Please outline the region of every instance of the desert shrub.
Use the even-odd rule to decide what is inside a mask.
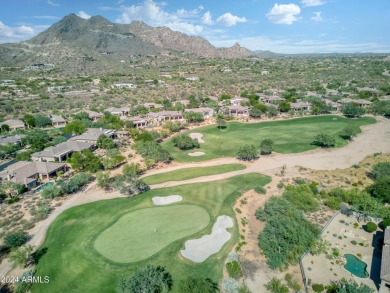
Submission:
[[[51,213],[52,209],[48,204],[44,203],[41,203],[36,206],[38,207],[32,210],[32,215],[34,215],[34,219],[37,221],[40,221],[46,219],[50,213]]]
[[[228,273],[231,278],[238,279],[242,277],[243,275],[241,269],[241,267],[238,261],[234,261],[226,263],[226,268]]]
[[[236,155],[239,160],[249,161],[252,160],[256,159],[258,156],[258,152],[255,146],[253,145],[245,145],[241,147],[240,147],[237,152]]]
[[[370,233],[375,232],[377,229],[377,224],[376,224],[373,222],[368,222],[365,226],[365,230]]]
[[[215,293],[219,292],[218,284],[210,279],[209,278],[205,278],[207,279],[191,277],[191,276],[179,281],[178,287],[180,292],[202,293]]]
[[[262,155],[267,155],[272,153],[273,149],[273,144],[274,144],[272,140],[268,139],[264,139],[261,143],[260,146],[260,150]]]
[[[324,287],[322,284],[314,284],[313,283],[312,288],[314,292],[323,292],[325,288]]]
[[[284,284],[283,284],[281,280],[275,277],[271,279],[271,281],[264,285],[267,290],[268,291],[272,293],[287,293],[289,292],[289,288]]]
[[[228,293],[237,293],[240,287],[240,285],[235,279],[231,278],[227,279],[224,279],[222,283],[223,289]]]
[[[367,192],[368,192],[374,197],[386,203],[390,203],[390,175],[386,176],[382,176],[377,179],[376,180],[371,186],[367,187]]]
[[[147,141],[141,140],[137,142],[136,142],[133,147],[141,156],[147,159],[150,159],[156,162],[168,162],[172,159],[169,153],[169,152],[162,148],[162,146],[156,142],[152,141]]]
[[[300,185],[298,186],[287,186],[283,194],[283,198],[284,197],[288,200],[298,209],[305,211],[305,212],[310,211],[314,211],[318,210],[319,205],[311,189],[308,185]]]
[[[325,199],[323,203],[328,207],[334,210],[339,210],[342,203],[342,199],[337,197],[329,197]]]
[[[262,186],[261,185],[257,185],[254,189],[257,193],[264,194],[266,194],[266,189]]]
[[[51,185],[49,185],[44,187],[41,192],[41,196],[46,199],[52,199],[61,195],[61,189],[55,184]]]
[[[4,244],[10,247],[15,248],[13,247],[18,247],[26,243],[28,239],[28,235],[23,231],[19,231],[21,230],[13,232],[6,234],[6,236],[4,238]]]
[[[357,245],[357,241],[356,240],[352,240],[351,242],[353,245]]]
[[[69,179],[70,180],[64,181],[62,180],[58,181],[61,191],[62,194],[71,194],[80,190],[81,188],[92,180],[92,176],[88,173],[83,172],[76,175]]]
[[[314,144],[324,148],[334,147],[336,144],[336,139],[334,136],[327,134],[319,134],[314,138],[313,143]]]
[[[33,283],[30,281],[28,280],[31,280],[35,273],[35,270],[30,270],[23,272],[22,276],[18,279],[21,281],[17,282],[16,287],[14,293],[25,293],[29,291]]]
[[[378,179],[385,176],[389,176],[390,172],[390,162],[381,162],[374,165],[372,170],[370,173],[370,177],[372,177],[374,179]]]
[[[199,141],[198,143],[197,139],[193,139],[187,134],[176,135],[172,140],[173,144],[177,147],[182,150],[187,150],[195,148],[199,148],[200,146]]]

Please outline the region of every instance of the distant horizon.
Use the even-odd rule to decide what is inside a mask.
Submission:
[[[17,2],[6,0],[5,8],[0,13],[0,43],[14,43],[31,39],[67,15],[73,13],[84,19],[99,15],[114,23],[125,24],[140,20],[153,27],[165,27],[193,36],[201,36],[218,48],[232,47],[235,43],[252,51],[268,51],[278,54],[298,55],[309,54],[390,54],[390,32],[388,28],[386,11],[390,11],[390,1],[377,0],[375,4],[363,1],[358,4],[352,0],[290,0],[288,4],[280,4],[270,0],[245,0],[240,3],[225,3],[221,5],[194,0],[187,3],[177,0],[158,2],[147,0],[137,2],[130,0],[103,0],[97,4],[93,1],[86,0],[81,3],[68,3],[63,0],[21,0]]]

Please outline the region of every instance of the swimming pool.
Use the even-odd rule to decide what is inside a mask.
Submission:
[[[367,264],[355,256],[351,254],[345,254],[344,256],[347,262],[344,266],[345,269],[350,272],[354,275],[360,278],[366,278],[369,276],[367,270],[366,272]]]

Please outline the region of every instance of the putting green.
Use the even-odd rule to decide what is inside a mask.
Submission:
[[[128,263],[140,261],[150,257],[155,254],[174,241],[193,234],[206,228],[210,221],[210,216],[203,208],[193,205],[174,205],[176,206],[147,208],[128,213],[119,218],[116,222],[101,233],[95,240],[94,247],[101,255],[112,261],[119,263]]]

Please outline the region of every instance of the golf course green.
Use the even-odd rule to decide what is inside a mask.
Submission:
[[[203,208],[193,205],[178,205],[163,207],[148,208],[139,210],[126,214],[100,234],[97,238],[94,245],[95,249],[106,258],[115,262],[122,263],[136,262],[148,258],[156,253],[172,242],[183,237],[191,235],[204,229],[209,223],[210,219],[209,215]],[[186,216],[191,214],[191,217]]]
[[[36,267],[36,276],[49,276],[50,282],[46,284],[33,284],[31,292],[69,292],[70,287],[72,292],[116,292],[119,277],[132,275],[135,270],[148,264],[165,266],[174,279],[173,292],[178,292],[178,280],[191,276],[214,279],[217,283],[221,279],[224,262],[233,245],[239,241],[239,232],[236,224],[229,231],[233,236],[218,253],[212,255],[202,263],[195,263],[181,257],[180,252],[186,240],[199,238],[210,233],[218,216],[225,215],[235,218],[235,213],[232,208],[237,198],[245,191],[270,182],[270,177],[258,174],[251,173],[222,180],[152,190],[130,198],[121,198],[94,202],[70,208],[59,215],[49,228],[42,248],[47,248],[47,252],[40,259]],[[161,207],[154,206],[152,199],[155,196],[166,196],[180,194],[184,199],[172,205]],[[165,244],[161,245],[155,238],[153,230],[158,224],[161,219],[161,229],[171,235],[164,237]],[[143,259],[133,263],[135,252],[127,248],[139,248]],[[151,250],[141,248],[142,244]],[[129,244],[132,240],[139,244]],[[180,220],[186,223],[181,225]]]
[[[224,164],[222,165],[206,167],[200,167],[186,168],[178,170],[148,176],[141,179],[148,185],[157,184],[170,181],[179,181],[186,180],[199,177],[225,173],[233,171],[242,170],[246,168],[243,164]]]
[[[311,150],[318,147],[312,143],[316,135],[322,133],[336,136],[336,147],[341,147],[347,144],[347,141],[341,138],[340,135],[344,128],[348,126],[354,128],[357,133],[361,132],[360,126],[375,123],[375,119],[371,117],[365,117],[352,119],[334,115],[324,115],[322,116],[316,116],[278,121],[269,121],[257,123],[247,123],[233,122],[227,123],[227,127],[223,129],[218,129],[217,125],[206,126],[183,133],[199,133],[203,134],[202,140],[206,141],[199,146],[201,147],[193,150],[197,152],[205,152],[204,156],[192,157],[188,155],[188,150],[184,151],[180,150],[173,145],[172,138],[166,141],[163,145],[166,150],[168,150],[175,160],[179,162],[193,162],[204,161],[216,158],[225,157],[234,157],[239,147],[249,143],[259,147],[262,140],[267,139],[271,139],[274,143],[274,151],[281,153],[296,153]]]

